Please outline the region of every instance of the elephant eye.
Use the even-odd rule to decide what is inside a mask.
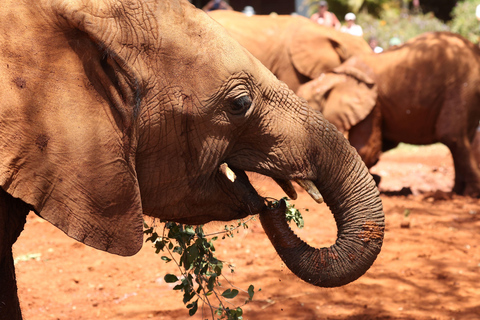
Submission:
[[[249,109],[252,104],[252,100],[249,95],[245,95],[240,97],[239,97],[232,100],[230,108],[231,108],[231,113],[235,115],[239,115],[244,113]]]

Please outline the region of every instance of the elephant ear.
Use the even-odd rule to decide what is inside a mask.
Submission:
[[[317,111],[324,113],[325,106],[327,102],[329,94],[334,87],[341,83],[345,81],[345,77],[343,76],[332,73],[322,73],[319,77],[304,84],[300,86],[297,90],[296,94],[301,97],[307,100],[308,104]]]
[[[330,72],[301,86],[297,92],[299,96],[306,98],[309,103],[313,108],[322,112],[325,118],[334,124],[338,130],[345,134],[354,126],[366,118],[372,111],[376,103],[378,92],[374,81],[367,75],[355,67],[344,64]]]
[[[323,112],[326,119],[335,124],[340,131],[347,132],[354,126],[366,118],[372,111],[376,104],[378,93],[377,87],[372,79],[367,75],[355,67],[344,64],[334,69],[332,75],[343,77],[344,81],[336,85],[330,94],[329,99],[330,101],[326,104]]]
[[[306,21],[292,32],[291,42],[288,46],[291,61],[297,71],[308,78],[314,79],[320,76],[323,72],[328,71],[339,65],[348,58],[348,54],[343,46],[336,40],[329,36],[329,33],[336,31],[309,21]]]
[[[23,39],[21,32],[10,45],[19,52],[25,52],[13,61],[2,75],[0,82],[0,96],[3,100],[0,109],[0,184],[5,191],[29,204],[35,212],[62,230],[72,238],[98,249],[121,255],[132,255],[141,248],[143,240],[141,199],[134,165],[135,161],[136,135],[134,112],[128,93],[120,88],[112,67],[105,62],[106,54],[98,48],[103,47],[109,50],[109,55],[115,55],[115,49],[105,45],[110,39],[101,38],[108,32],[96,32],[94,28],[101,25],[103,30],[115,30],[116,26],[110,24],[115,19],[106,19],[100,24],[84,11],[87,6],[74,7],[75,1],[70,1],[67,6],[53,8],[58,22],[62,16],[61,29],[57,23],[38,25],[43,19],[21,21],[27,24],[24,30],[38,30],[36,35]],[[29,55],[28,48],[34,40],[35,54]]]

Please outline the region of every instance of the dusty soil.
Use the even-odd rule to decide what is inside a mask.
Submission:
[[[443,320],[480,319],[480,200],[447,194],[453,184],[452,160],[447,149],[441,145],[424,147],[403,147],[384,154],[380,162],[372,171],[382,176],[380,186],[386,217],[386,232],[383,250],[370,270],[358,280],[343,287],[332,289],[317,288],[300,281],[286,269],[265,236],[258,220],[249,222],[250,228],[239,233],[232,239],[216,241],[219,257],[236,265],[236,272],[227,278],[236,286],[246,290],[250,284],[263,289],[255,295],[254,301],[243,307],[245,319],[346,319],[350,320],[391,319],[413,320],[434,319]],[[14,247],[20,298],[25,320],[70,319],[189,319],[188,313],[182,302],[181,293],[172,290],[172,285],[164,282],[163,277],[166,273],[175,272],[175,265],[164,263],[148,243],[135,257],[124,258],[97,251],[72,240],[48,223],[31,214],[28,218],[25,230]],[[299,199],[294,203],[304,213],[306,227],[297,233],[311,244],[325,246],[334,242],[336,231],[331,215],[325,206],[315,204],[303,191],[299,191]],[[267,178],[254,177],[257,185],[264,194],[279,198],[284,194]],[[223,223],[207,225],[208,232],[222,231]],[[233,302],[240,305],[247,295],[243,293]],[[206,308],[203,319],[210,318]],[[202,319],[200,309],[195,319]]]

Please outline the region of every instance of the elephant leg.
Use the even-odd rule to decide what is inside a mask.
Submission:
[[[453,190],[455,193],[475,197],[480,197],[480,169],[475,158],[472,147],[472,143],[479,123],[480,115],[480,109],[476,108],[480,104],[480,100],[477,94],[472,93],[464,95],[458,95],[463,90],[451,90],[446,94],[446,98],[440,110],[436,125],[436,136],[438,141],[446,145],[450,150],[454,162],[455,174],[455,182]]]
[[[0,263],[0,320],[21,320],[22,318],[18,297],[17,290],[15,274],[13,257],[10,250],[10,253],[3,257]]]
[[[460,139],[447,139],[441,142],[445,144],[450,150],[453,158],[455,171],[455,182],[453,190],[456,193],[476,197],[480,197],[480,168],[477,163],[473,153],[471,143],[466,136]]]
[[[15,272],[12,251],[12,247],[22,230],[25,224],[27,215],[29,211],[29,207],[22,201],[14,198],[0,188],[0,320],[21,320],[22,318],[18,297]]]
[[[351,144],[357,151],[368,168],[373,167],[379,160],[382,150],[383,135],[382,133],[381,114],[379,108],[375,108],[366,118],[350,129],[348,138]]]

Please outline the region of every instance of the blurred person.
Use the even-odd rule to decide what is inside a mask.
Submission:
[[[251,6],[245,6],[245,7],[242,12],[243,13],[248,16],[252,16],[255,15],[255,11],[253,7]]]
[[[372,36],[372,37],[369,38],[369,45],[375,53],[378,53],[383,52],[383,48],[379,46],[378,47],[378,42],[377,38]]]
[[[421,13],[420,0],[414,0],[412,1],[413,7],[413,13],[415,14],[419,14]]]
[[[352,35],[359,36],[363,36],[363,30],[361,26],[356,24],[355,22],[356,18],[355,14],[350,12],[345,15],[345,17],[346,25],[341,27],[341,31]]]
[[[226,1],[220,0],[210,0],[202,9],[205,11],[222,10],[233,10],[233,9]]]
[[[341,26],[340,22],[334,13],[328,11],[328,3],[325,1],[319,1],[318,11],[311,16],[310,19],[311,20],[321,25],[323,25],[329,27],[334,27],[335,29],[339,30]]]

